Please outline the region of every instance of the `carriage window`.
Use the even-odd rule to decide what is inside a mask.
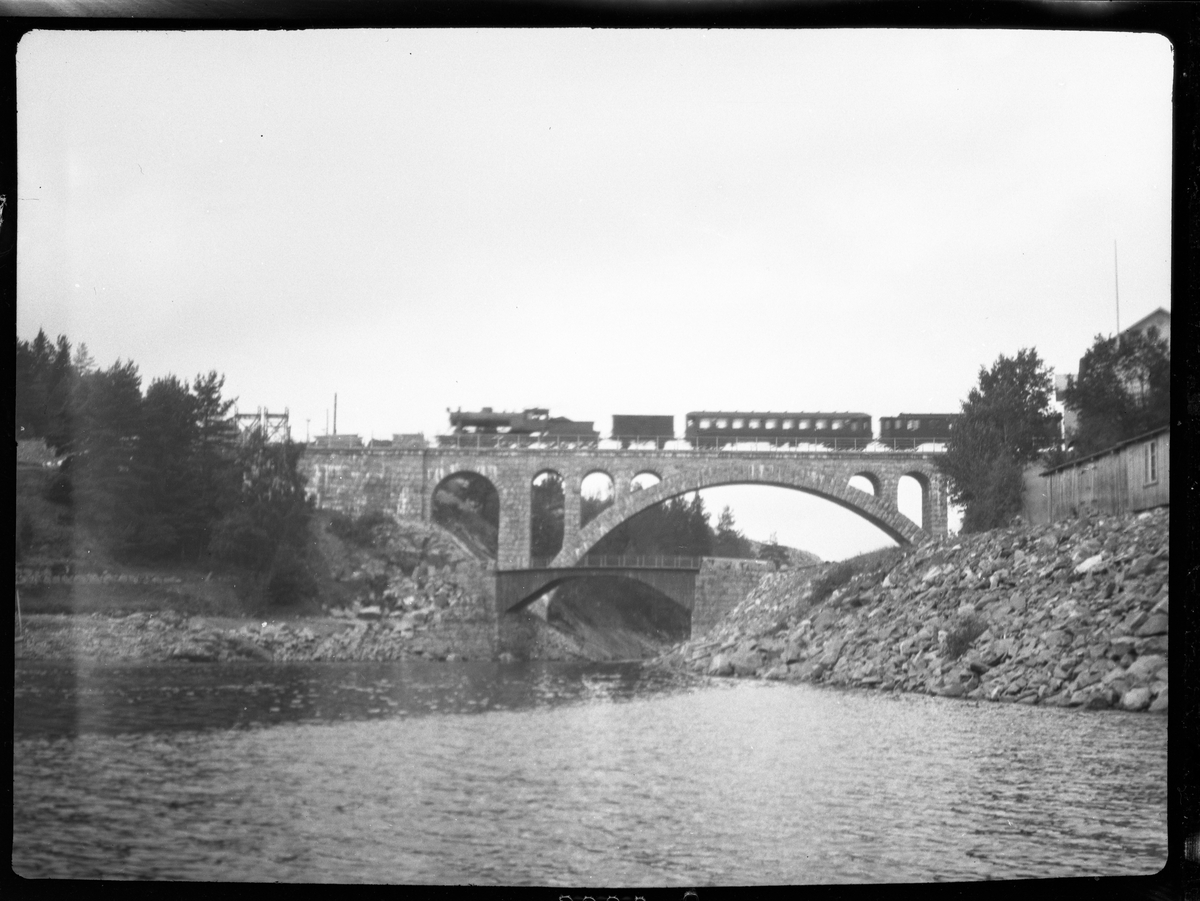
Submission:
[[[807,430],[811,428],[811,421],[807,419],[803,419],[798,421],[797,428],[801,430]]]
[[[832,420],[831,427],[832,430],[841,430],[843,427],[843,420],[837,419]]]
[[[823,419],[819,419],[815,421],[814,430],[823,430],[827,429],[828,421]]]
[[[728,419],[716,419],[716,428],[720,429],[724,429],[728,427]]]
[[[744,420],[739,418],[732,421],[732,429],[742,429],[744,426]]]
[[[761,421],[758,419],[750,419],[748,427],[752,430],[758,430],[761,426]]]
[[[700,429],[703,430],[712,429],[712,419],[700,419]]]
[[[766,419],[764,425],[764,427],[769,430],[773,430],[777,428],[778,422],[776,419]]]
[[[856,419],[849,422],[849,429],[852,431],[859,431],[859,423]]]
[[[789,419],[784,419],[782,422],[781,428],[785,430],[789,430],[793,429],[795,424],[793,420]]]
[[[920,428],[920,419],[911,419],[907,421],[907,430],[916,430]]]

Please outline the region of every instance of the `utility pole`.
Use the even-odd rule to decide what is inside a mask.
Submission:
[[[1119,311],[1119,280],[1118,269],[1117,242],[1114,238],[1114,281],[1116,309],[1117,343],[1119,349],[1120,340]]]
[[[336,436],[337,434],[337,395],[335,392],[334,396],[333,415],[333,435]]]

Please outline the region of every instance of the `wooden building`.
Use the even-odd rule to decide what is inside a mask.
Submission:
[[[1043,495],[1048,521],[1056,521],[1090,509],[1108,513],[1126,513],[1169,504],[1170,430],[1169,425],[1123,442],[1103,451],[1066,463],[1043,472]]]

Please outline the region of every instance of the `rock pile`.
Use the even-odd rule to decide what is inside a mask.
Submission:
[[[236,630],[223,630],[199,626],[194,634],[173,646],[167,653],[167,658],[203,662],[216,662],[237,659],[250,659],[281,662],[342,660],[347,661],[377,660],[381,661],[401,659],[411,656],[424,656],[430,659],[451,660],[464,659],[454,652],[448,642],[436,638],[414,637],[411,632],[403,633],[396,622],[385,623],[358,621],[320,634],[308,626],[291,626],[281,623],[264,623],[260,626],[244,626]]]
[[[255,623],[217,623],[198,617],[190,618],[170,610],[153,613],[138,612],[125,617],[56,615],[39,614],[27,617],[16,648],[16,657],[26,659],[90,660],[95,662],[152,661],[220,662],[242,660],[274,661],[393,660],[412,656],[443,660],[491,657],[489,649],[451,641],[433,630],[402,630],[398,621],[342,621],[327,619]]]
[[[316,653],[299,659],[391,659],[410,651],[440,658],[490,655],[484,648],[490,641],[493,624],[483,586],[489,575],[486,562],[475,558],[447,531],[421,523],[383,518],[356,540],[338,540],[327,530],[321,545],[344,603],[327,608],[329,615],[362,624],[312,649],[298,649],[293,641],[282,653]]]
[[[742,675],[1020,703],[1165,712],[1168,704],[1169,510],[1160,509],[1122,516],[1094,516],[1035,527],[1020,526],[930,543],[908,553],[889,571],[863,572],[822,602],[812,605],[814,578],[810,572],[772,574],[707,637],[677,647],[659,662],[717,675]]]

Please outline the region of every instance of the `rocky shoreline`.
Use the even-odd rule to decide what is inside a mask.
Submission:
[[[1018,526],[976,535],[959,536],[924,545],[904,555],[899,563],[853,574],[826,598],[813,601],[822,580],[832,573],[773,573],[710,634],[684,643],[653,661],[653,665],[721,676],[755,677],[1033,705],[1160,712],[1168,708],[1169,508],[1121,516],[1088,516],[1038,527]]]
[[[256,622],[222,617],[189,616],[168,610],[154,613],[139,612],[122,617],[102,615],[39,614],[25,617],[14,648],[17,660],[85,661],[100,664],[174,661],[196,663],[216,663],[243,660],[270,662],[340,661],[389,661],[411,657],[450,661],[468,659],[462,649],[437,634],[436,624],[414,623],[411,619],[301,618],[289,621]]]

